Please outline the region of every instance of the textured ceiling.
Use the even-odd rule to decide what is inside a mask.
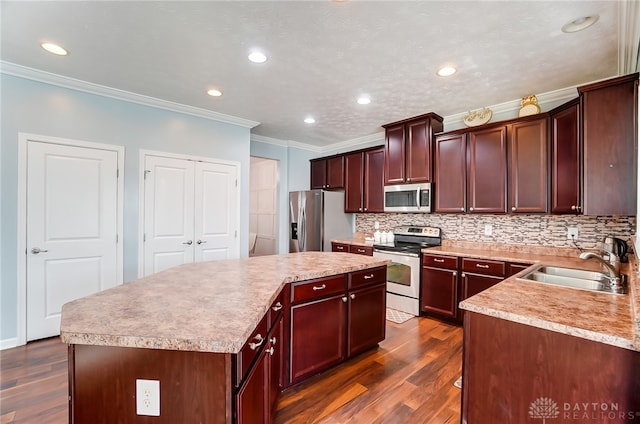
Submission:
[[[617,75],[618,71],[618,1],[390,1],[349,1],[342,2],[322,1],[130,2],[50,2],[2,1],[1,60],[89,82],[260,122],[251,133],[274,138],[321,146],[378,133],[382,124],[432,111],[445,116]],[[599,21],[586,31],[569,34],[561,33],[561,26],[581,16],[599,14]],[[71,52],[67,57],[57,57],[43,51],[38,44],[45,40],[58,42]],[[251,64],[246,58],[250,48],[261,47],[270,59],[264,64]],[[434,75],[438,67],[448,62],[458,67],[458,73],[447,79]],[[365,106],[355,103],[360,93],[370,94],[373,103]],[[225,93],[218,99],[206,95],[206,90],[215,86]],[[309,126],[302,121],[306,115],[313,115],[318,123]]]

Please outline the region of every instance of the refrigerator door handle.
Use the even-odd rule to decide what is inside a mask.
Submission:
[[[306,216],[305,212],[304,203],[303,203],[300,209],[300,215],[298,220],[299,226],[298,242],[300,251],[302,252],[306,251]]]

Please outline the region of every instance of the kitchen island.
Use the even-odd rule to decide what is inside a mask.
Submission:
[[[343,334],[346,339],[335,348],[343,353],[316,367],[304,362],[310,376],[349,356],[346,345],[356,347],[355,354],[380,342],[380,334],[371,334],[368,340],[360,340],[348,330],[359,324],[350,320],[358,317],[370,323],[384,322],[384,288],[387,261],[365,256],[325,252],[307,252],[182,265],[66,304],[62,309],[61,339],[69,345],[70,398],[70,422],[195,422],[218,423],[251,422],[257,417],[268,416],[278,391],[290,381],[288,372],[300,359],[293,347],[300,345],[300,337],[289,321],[290,307],[300,316],[309,319],[305,303],[334,305],[335,316],[316,316],[318,341],[335,335],[322,333],[324,321],[345,327]],[[356,303],[362,298],[368,301],[364,309]],[[311,351],[307,357],[325,359]]]

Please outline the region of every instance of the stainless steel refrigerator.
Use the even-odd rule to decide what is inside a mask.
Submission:
[[[344,213],[344,193],[320,190],[289,192],[290,203],[289,208],[290,252],[319,251],[331,251],[331,239],[347,239],[353,237],[354,218],[353,214]]]

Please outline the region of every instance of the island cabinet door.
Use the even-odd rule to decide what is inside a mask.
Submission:
[[[269,391],[267,389],[269,382],[270,375],[269,370],[269,363],[270,359],[268,352],[264,351],[259,357],[244,383],[240,388],[236,397],[236,424],[257,424],[270,422],[270,408],[268,404]]]
[[[427,267],[423,267],[422,272],[421,297],[421,311],[429,313],[433,313],[450,318],[456,318],[458,314],[457,300],[459,295],[458,292],[458,275],[457,270],[443,269]]]
[[[348,356],[354,355],[370,348],[381,342],[385,338],[386,300],[386,283],[382,283],[367,288],[349,291],[348,335]]]
[[[320,372],[344,360],[345,356],[346,331],[347,297],[345,293],[330,297],[292,306],[290,319],[291,323],[290,340],[290,382],[294,384],[312,375]]]

